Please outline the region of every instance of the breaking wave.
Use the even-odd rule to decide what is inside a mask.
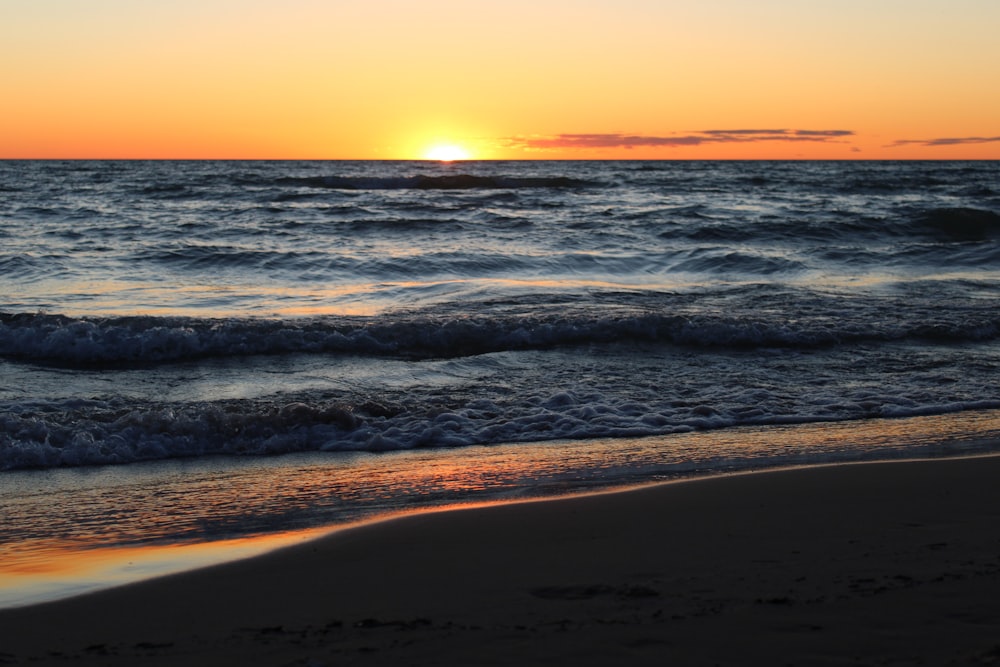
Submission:
[[[800,318],[793,322],[763,314],[685,314],[654,312],[603,312],[601,308],[582,309],[577,313],[513,315],[493,314],[457,316],[422,314],[393,318],[355,317],[278,320],[262,319],[209,319],[143,316],[107,318],[74,318],[56,314],[0,314],[0,349],[4,358],[71,367],[138,365],[201,359],[298,353],[369,355],[409,358],[453,358],[501,351],[543,349],[603,343],[642,342],[708,348],[816,348],[847,343],[913,340],[948,342],[979,342],[1000,339],[1000,312],[975,311],[956,321],[934,315],[932,303],[926,311],[918,310],[907,318],[878,320],[840,319],[828,312]]]

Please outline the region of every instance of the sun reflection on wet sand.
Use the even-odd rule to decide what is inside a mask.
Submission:
[[[641,438],[543,442],[387,453],[301,454],[270,458],[219,458],[78,470],[52,470],[7,474],[0,498],[0,549],[0,608],[28,604],[253,555],[306,540],[345,526],[415,511],[590,492],[685,477],[693,473],[742,471],[824,460],[834,462],[922,456],[965,455],[994,451],[1000,438],[1000,410],[909,418],[742,428]]]
[[[0,562],[0,608],[22,606],[66,597],[214,564],[247,558],[315,538],[332,530],[327,527],[212,542],[101,548],[85,548],[78,542],[52,542],[42,545],[15,545]]]

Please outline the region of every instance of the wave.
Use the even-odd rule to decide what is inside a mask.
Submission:
[[[454,174],[437,176],[421,175],[402,177],[340,176],[327,176],[278,179],[279,184],[343,190],[400,190],[404,189],[437,190],[508,189],[543,188],[576,188],[597,185],[589,181],[561,176],[537,177],[519,177],[483,176],[468,174]]]
[[[986,240],[1000,237],[1000,215],[992,211],[962,207],[936,208],[928,210],[919,216],[919,220],[925,228],[935,234],[947,239],[966,241]]]
[[[229,246],[183,244],[170,248],[163,248],[150,251],[135,253],[134,258],[139,261],[204,268],[241,267],[267,268],[276,265],[299,266],[309,266],[312,262],[329,259],[323,252],[296,252],[254,249]]]
[[[786,244],[875,242],[880,240],[896,242],[909,240],[943,242],[985,241],[1000,238],[1000,215],[992,210],[966,207],[902,209],[891,215],[872,216],[850,211],[831,211],[824,214],[766,218],[750,221],[708,207],[667,210],[646,214],[654,223],[661,224],[665,221],[683,222],[657,233],[662,239],[683,238],[691,241],[713,243],[763,243],[770,242]],[[704,219],[695,224],[683,221],[695,215]]]
[[[140,316],[104,318],[76,318],[51,314],[0,313],[0,353],[5,358],[66,367],[109,367],[165,363],[199,359],[299,353],[369,355],[414,359],[453,358],[510,350],[536,350],[604,343],[639,342],[707,348],[793,348],[810,349],[850,343],[915,340],[937,342],[980,342],[1000,339],[1000,314],[990,311],[951,314],[917,310],[909,317],[881,318],[821,312],[811,316],[804,310],[792,321],[780,313],[684,314],[668,312],[622,312],[598,307],[556,314],[420,314],[391,317],[318,318],[305,320],[221,319]]]
[[[673,400],[650,405],[563,390],[508,403],[478,398],[443,406],[429,396],[404,400],[330,400],[317,395],[298,400],[283,398],[176,403],[145,402],[121,398],[35,402],[0,411],[0,470],[135,463],[141,461],[221,455],[273,455],[307,451],[387,451],[571,439],[643,437],[757,425],[762,426],[844,421],[882,417],[898,418],[1000,408],[1000,400],[951,400],[916,403],[889,394],[866,394],[861,400],[824,406],[813,400],[812,409],[790,414],[761,408],[752,392],[745,403],[716,408],[707,402]]]
[[[11,255],[0,253],[0,275],[18,276],[21,281],[28,281],[51,276],[65,269],[61,258],[52,256],[40,257],[24,253]]]
[[[801,262],[780,257],[746,253],[733,250],[700,249],[692,252],[689,257],[672,266],[672,270],[684,272],[702,272],[716,274],[738,273],[744,274],[769,275],[779,273],[792,273],[805,270],[806,266]]]

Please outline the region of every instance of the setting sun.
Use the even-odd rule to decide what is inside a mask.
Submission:
[[[1000,3],[995,0],[842,3],[726,0],[683,2],[512,0],[503,4],[433,0],[424,1],[235,3],[230,0],[178,0],[168,3],[134,3],[127,0],[0,2],[0,78],[4,83],[4,122],[0,123],[0,158],[169,158],[418,160],[793,159],[998,159],[1000,155],[1000,87],[988,85],[1000,60]]]
[[[456,145],[448,144],[446,145],[436,145],[427,150],[424,156],[426,160],[446,161],[446,162],[471,159],[469,151],[462,147]]]

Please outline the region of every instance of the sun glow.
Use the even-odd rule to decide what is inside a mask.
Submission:
[[[440,144],[432,147],[427,150],[424,155],[424,159],[447,162],[470,159],[471,156],[469,151],[463,147],[451,144]]]

